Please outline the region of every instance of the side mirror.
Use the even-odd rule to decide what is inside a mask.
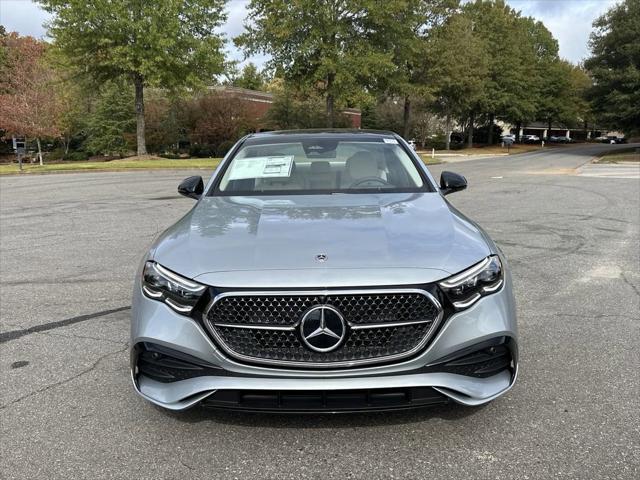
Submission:
[[[201,176],[192,176],[185,179],[179,184],[178,188],[178,192],[182,195],[190,198],[199,199],[204,191],[204,185],[203,180]]]
[[[443,195],[445,195],[466,189],[467,185],[467,182],[465,177],[459,174],[452,172],[448,171],[444,171],[441,175],[440,180],[440,187]]]

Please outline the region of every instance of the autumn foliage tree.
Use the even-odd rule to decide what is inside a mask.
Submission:
[[[239,97],[222,95],[212,93],[202,95],[190,101],[189,110],[191,138],[193,143],[215,145],[217,150],[224,150],[226,145],[232,143],[246,133],[256,130],[256,121],[250,113],[248,107]]]
[[[159,87],[171,90],[211,83],[216,75],[222,72],[224,66],[223,39],[218,30],[225,18],[224,8],[225,0],[156,0],[152,2],[137,0],[39,0],[43,7],[54,15],[49,27],[49,33],[58,49],[64,54],[70,64],[78,66],[77,73],[82,73],[101,83],[124,80],[134,87],[135,102],[137,153],[146,155],[144,92],[147,87]]]
[[[37,143],[39,162],[43,164],[41,141],[42,137],[54,137],[60,134],[59,121],[64,107],[55,95],[50,93],[57,80],[55,72],[47,63],[45,56],[47,44],[28,36],[24,37],[12,32],[0,37],[0,47],[2,51],[3,67],[0,77],[0,128],[6,135],[21,136],[35,139]]]

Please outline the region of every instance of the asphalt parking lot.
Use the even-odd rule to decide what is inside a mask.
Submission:
[[[510,259],[519,311],[521,360],[518,384],[505,396],[480,409],[453,405],[435,409],[379,414],[291,416],[222,413],[198,409],[176,414],[164,413],[136,396],[130,385],[127,347],[131,284],[139,259],[154,237],[188,210],[193,202],[176,194],[178,180],[196,172],[178,171],[66,174],[0,178],[0,478],[254,478],[258,479],[311,478],[576,478],[631,479],[640,477],[640,183],[633,168],[621,175],[579,175],[577,169],[597,152],[618,147],[595,144],[432,167],[435,175],[446,168],[466,175],[470,189],[450,196],[452,203],[485,227]]]

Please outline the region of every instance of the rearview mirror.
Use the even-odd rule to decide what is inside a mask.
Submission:
[[[467,182],[465,177],[459,174],[452,172],[448,171],[444,171],[441,175],[440,180],[440,187],[443,195],[448,195],[448,194],[466,189],[467,185]]]
[[[192,176],[185,179],[179,184],[178,188],[178,192],[182,195],[190,198],[199,199],[204,191],[204,185],[203,180],[201,176]]]

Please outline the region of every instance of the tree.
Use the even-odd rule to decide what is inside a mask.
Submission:
[[[570,76],[571,95],[573,98],[573,104],[572,108],[576,122],[581,122],[586,131],[589,124],[593,124],[595,118],[588,98],[588,93],[592,87],[593,83],[591,78],[582,66],[573,66]]]
[[[484,98],[489,68],[489,54],[483,41],[474,34],[474,24],[472,19],[459,13],[451,17],[442,25],[433,30],[427,45],[427,52],[423,68],[425,81],[431,86],[434,99],[434,108],[446,118],[445,136],[446,148],[450,147],[451,124],[453,118],[474,117],[469,114],[481,105]],[[473,119],[471,119],[469,131],[469,143],[473,142]]]
[[[488,1],[476,0],[463,6],[463,12],[473,23],[474,34],[483,42],[488,53],[488,68],[483,97],[476,107],[476,113],[486,113],[489,122],[488,143],[493,143],[493,127],[496,117],[520,116],[523,111],[531,111],[534,103],[535,91],[532,87],[532,82],[535,82],[535,68],[537,59],[527,22],[521,18],[517,12],[509,7],[503,0]]]
[[[580,103],[572,86],[572,78],[577,78],[572,66],[559,60],[557,42],[543,24],[529,17],[522,17],[502,0],[483,1],[476,0],[465,4],[430,35],[425,66],[425,76],[434,89],[434,107],[447,118],[447,149],[452,115],[468,125],[468,145],[472,146],[474,126],[478,118],[487,119],[486,138],[488,143],[493,143],[496,137],[495,120],[499,119],[520,125],[537,117],[548,119],[575,119],[577,108],[569,108]]]
[[[424,148],[428,141],[437,136],[443,139],[442,135],[447,125],[443,123],[442,118],[436,115],[431,111],[425,108],[419,108],[414,115],[412,130],[412,137]]]
[[[503,120],[516,125],[516,138],[519,142],[520,131],[522,124],[535,119],[540,109],[539,105],[548,102],[552,102],[564,93],[546,88],[548,81],[549,70],[554,68],[559,60],[558,53],[558,43],[544,24],[530,17],[517,17],[517,24],[520,38],[519,43],[521,48],[518,54],[524,60],[523,73],[526,78],[526,89],[518,93],[514,101],[508,104],[500,116]]]
[[[94,99],[95,91],[90,85],[86,85],[82,82],[74,81],[74,78],[65,78],[60,71],[56,71],[56,79],[53,83],[51,93],[56,99],[60,105],[59,113],[56,121],[59,131],[59,136],[63,149],[63,154],[61,158],[64,159],[69,153],[72,140],[76,137],[80,136],[85,129],[86,125],[87,117],[91,110],[91,104]]]
[[[36,138],[39,161],[43,165],[41,138],[58,136],[60,132],[58,124],[62,106],[55,95],[50,95],[55,78],[55,73],[45,59],[47,44],[30,37],[21,37],[16,33],[0,36],[0,48],[3,64],[2,74],[0,78],[0,129],[7,134]]]
[[[259,70],[256,65],[250,62],[244,66],[240,75],[232,79],[231,84],[236,87],[253,90],[264,90],[266,81],[264,73]]]
[[[131,85],[127,83],[122,79],[105,82],[101,87],[92,112],[89,116],[87,122],[87,139],[85,143],[86,149],[93,154],[116,155],[122,156],[133,147],[127,139],[132,139],[135,128],[133,97],[134,93]]]
[[[181,140],[186,140],[186,126],[184,123],[184,107],[188,102],[182,98],[164,95],[163,91],[152,90],[148,96],[145,108],[147,130],[146,135],[147,144],[151,152],[157,152],[176,151]]]
[[[287,81],[293,82],[299,90],[308,86],[325,99],[327,124],[333,126],[336,103],[346,103],[360,99],[368,93],[364,89],[378,79],[390,74],[394,68],[392,53],[388,48],[389,42],[376,41],[395,22],[399,12],[406,8],[406,2],[381,2],[374,0],[299,0],[293,1],[271,0],[251,0],[248,7],[249,13],[245,26],[247,32],[235,38],[236,45],[243,47],[247,54],[264,53],[271,55],[269,66],[273,71],[280,70]]]
[[[364,128],[381,130],[389,130],[397,133],[402,134],[404,129],[404,106],[402,100],[397,97],[393,98],[389,97],[384,97],[374,104],[362,110],[362,125]]]
[[[7,35],[6,28],[2,25],[0,25],[0,69],[4,70],[4,68],[6,60],[7,53],[6,52],[6,48],[4,45],[4,40]]]
[[[425,99],[430,96],[430,91],[421,73],[420,67],[426,54],[426,41],[432,29],[442,24],[458,7],[459,0],[407,0],[405,6],[397,11],[395,18],[378,36],[377,42],[389,42],[388,48],[392,53],[394,68],[393,72],[386,78],[378,79],[386,82],[384,93],[394,97],[399,97],[403,99],[402,129],[398,132],[405,138],[409,136],[411,128],[412,103],[415,98]]]
[[[212,82],[215,75],[221,72],[224,63],[223,40],[217,31],[226,17],[223,11],[225,0],[158,0],[151,2],[136,0],[40,0],[44,9],[55,15],[49,26],[49,35],[54,39],[55,44],[81,73],[85,73],[102,83],[124,78],[134,86],[137,148],[138,155],[146,154],[145,131],[144,90],[148,85],[171,89],[196,86],[204,82]]]
[[[191,140],[196,143],[214,147],[211,155],[219,155],[225,153],[234,142],[244,135],[256,129],[256,120],[250,113],[247,103],[238,96],[230,96],[221,94],[210,93],[199,95],[188,102],[189,116],[189,128]]]
[[[590,41],[591,56],[584,64],[593,79],[594,84],[589,93],[593,110],[599,121],[608,127],[621,129],[628,135],[640,133],[640,41],[640,0],[626,0],[612,8],[604,15],[596,20]]]
[[[545,78],[542,84],[538,106],[537,118],[547,121],[548,134],[550,135],[553,122],[558,121],[568,126],[572,126],[578,123],[586,113],[583,100],[586,79],[580,69],[565,60],[559,60],[550,64],[545,70]]]
[[[274,95],[274,101],[265,117],[266,126],[273,129],[298,129],[319,128],[326,125],[325,109],[323,103],[322,98],[317,95],[304,95],[297,92],[290,86],[276,91]],[[351,126],[350,120],[341,114],[334,114],[333,126],[343,128]]]

